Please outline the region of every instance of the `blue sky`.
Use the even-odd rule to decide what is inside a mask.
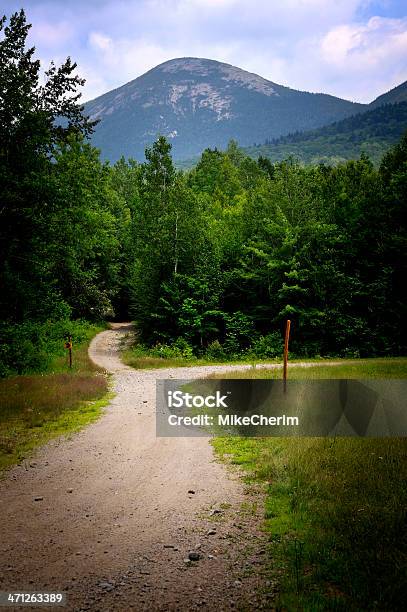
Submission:
[[[230,63],[256,73],[277,83],[309,91],[321,91],[356,101],[367,102],[407,79],[407,3],[403,0],[94,0],[28,0],[24,3],[13,0],[2,0],[2,12],[8,15],[23,6],[33,27],[30,35],[44,66],[52,59],[59,63],[69,55],[78,62],[80,75],[88,79],[84,91],[84,100],[90,99],[131,80],[160,63],[172,58],[189,56],[210,58]]]

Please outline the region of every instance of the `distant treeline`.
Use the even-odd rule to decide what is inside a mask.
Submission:
[[[276,139],[268,139],[262,144],[258,144],[244,149],[245,153],[255,158],[263,155],[273,161],[280,161],[290,156],[294,157],[303,163],[309,164],[322,162],[331,163],[336,163],[359,157],[361,153],[367,154],[377,166],[388,148],[398,142],[407,128],[407,102],[400,102],[395,104],[387,104],[314,130],[293,133]]]
[[[283,144],[309,140],[313,140],[317,136],[322,136],[335,135],[347,133],[362,132],[369,137],[381,136],[387,138],[393,136],[399,138],[406,129],[402,127],[407,125],[407,102],[401,102],[394,104],[387,104],[370,111],[366,111],[320,128],[316,130],[301,132],[296,132],[276,139],[266,140],[264,144]]]
[[[406,275],[406,236],[407,138],[388,152],[377,170],[366,156],[334,167],[321,165],[305,168],[290,160],[274,164],[266,159],[251,160],[232,142],[226,152],[205,150],[196,168],[187,173],[175,171],[168,142],[161,137],[146,152],[146,163],[121,160],[113,166],[100,162],[99,152],[85,141],[93,127],[83,115],[76,91],[81,84],[70,59],[61,68],[51,67],[45,85],[39,85],[39,64],[25,45],[28,29],[23,12],[13,15],[0,43],[0,165],[1,203],[0,255],[1,374],[44,368],[46,354],[77,319],[93,321],[111,317],[132,317],[136,322],[143,342],[149,345],[176,345],[180,351],[227,359],[248,352],[266,358],[281,354],[281,331],[287,317],[293,324],[292,350],[299,355],[393,355],[406,353],[404,286]]]

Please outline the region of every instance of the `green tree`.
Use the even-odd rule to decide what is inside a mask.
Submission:
[[[45,84],[40,84],[40,61],[34,58],[35,48],[25,48],[30,25],[26,21],[24,10],[12,15],[8,23],[5,16],[0,21],[0,195],[0,282],[1,286],[0,313],[1,318],[20,320],[25,317],[40,317],[59,308],[58,289],[50,277],[48,221],[53,215],[53,195],[50,191],[49,178],[52,173],[52,160],[56,143],[65,142],[74,134],[89,135],[94,126],[83,114],[83,108],[77,103],[80,95],[77,90],[84,82],[75,73],[76,65],[69,58],[58,69],[53,63],[45,73]]]
[[[54,152],[55,162],[49,182],[54,194],[53,212],[48,219],[49,259],[52,263],[52,275],[55,280],[64,300],[69,304],[75,317],[82,317],[90,319],[100,319],[113,315],[113,302],[119,289],[119,275],[122,271],[120,263],[120,248],[121,232],[126,226],[126,209],[117,192],[112,189],[110,171],[107,165],[100,162],[98,150],[74,136],[67,143],[61,144]]]

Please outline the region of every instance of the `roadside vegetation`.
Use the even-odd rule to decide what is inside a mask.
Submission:
[[[181,339],[171,345],[158,343],[152,347],[147,346],[132,340],[124,342],[121,357],[124,363],[136,369],[154,369],[216,365],[238,364],[253,366],[243,374],[245,378],[268,378],[277,379],[282,377],[282,353],[277,353],[277,348],[273,356],[268,357],[249,350],[239,354],[227,355],[220,351],[207,350],[198,357],[194,353],[192,347],[186,342]],[[290,375],[297,379],[322,378],[357,378],[362,366],[365,377],[403,378],[407,377],[407,358],[401,357],[392,357],[357,359],[348,359],[337,357],[299,357],[290,353]],[[241,378],[241,371],[228,372],[228,378]],[[223,373],[211,375],[211,378],[224,378]],[[295,367],[295,363],[307,363],[307,367]],[[272,364],[273,368],[267,370],[267,364]],[[283,339],[278,343],[282,347]],[[315,367],[310,365],[315,362]]]
[[[325,363],[325,360],[306,360],[306,367],[298,365],[296,366],[298,360],[290,361],[288,368],[288,373],[289,379],[301,380],[318,379],[347,379],[370,378],[407,378],[407,358],[373,358],[369,359],[360,359],[356,360],[336,359],[331,363]],[[238,379],[242,378],[259,379],[282,379],[282,366],[280,362],[279,367],[271,369],[264,367],[258,368],[254,367],[243,371],[233,371],[225,373],[211,375],[210,378],[234,378]],[[314,361],[316,365],[312,365]]]
[[[232,355],[227,355],[222,349],[218,342],[211,346],[204,352],[197,356],[192,347],[188,342],[181,338],[172,344],[158,343],[151,347],[141,344],[136,341],[129,347],[124,348],[122,355],[123,362],[128,365],[137,369],[148,369],[178,367],[190,367],[202,365],[231,364],[235,363],[244,364],[254,364],[262,361],[254,354],[249,352]],[[267,362],[274,361],[271,357]],[[277,356],[275,359],[277,364],[278,359]]]
[[[271,582],[277,583],[279,592],[277,605],[284,610],[305,610],[311,612],[321,610],[403,610],[406,600],[407,488],[407,443],[405,439],[303,438],[245,438],[229,437],[213,439],[214,450],[227,462],[241,466],[248,482],[261,482],[265,488],[265,529],[269,537],[269,573]],[[389,359],[344,363],[338,366],[301,368],[289,367],[289,378],[407,378],[407,360],[393,360]],[[280,377],[282,372],[252,369],[237,373],[230,373],[230,377]]]
[[[67,352],[63,348],[63,335],[60,339],[58,354],[49,360],[48,368],[42,373],[13,376],[0,380],[0,471],[27,458],[35,448],[53,437],[75,431],[97,419],[110,396],[108,389],[108,376],[90,361],[88,354],[89,341],[97,332],[103,329],[97,326],[87,326],[86,331],[82,327],[82,335],[73,335],[73,368],[69,370]]]

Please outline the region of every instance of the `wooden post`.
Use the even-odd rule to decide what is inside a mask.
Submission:
[[[286,324],[285,336],[284,351],[283,373],[284,389],[285,392],[286,390],[287,373],[288,359],[288,348],[290,331],[291,321],[287,319]]]
[[[69,368],[72,369],[72,336],[69,336]]]
[[[72,336],[70,335],[68,335],[68,340],[64,345],[67,350],[68,350],[69,358],[69,368],[72,369]]]

